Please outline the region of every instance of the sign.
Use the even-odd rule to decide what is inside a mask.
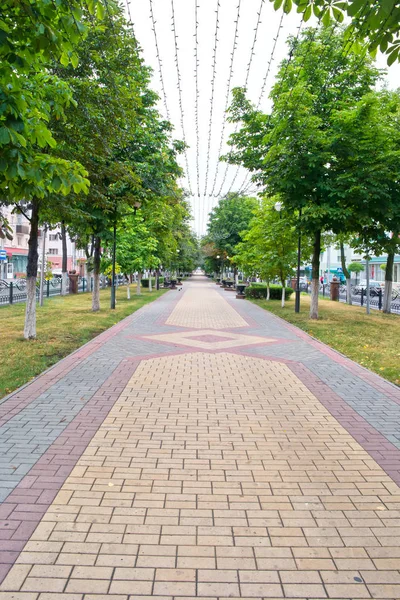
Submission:
[[[6,261],[7,259],[7,255],[6,250],[0,249],[0,261]]]
[[[336,269],[337,273],[343,273],[343,269],[340,267],[339,267]]]

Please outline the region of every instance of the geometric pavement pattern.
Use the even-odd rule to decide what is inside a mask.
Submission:
[[[0,433],[4,459],[9,452],[17,474],[7,471],[4,503],[0,507],[0,563],[4,579],[0,587],[0,600],[130,600],[138,598],[400,598],[400,459],[395,437],[400,398],[396,388],[251,304],[221,293],[203,279],[185,285],[181,292],[172,291],[113,328],[0,404]],[[391,431],[381,413],[375,421],[374,394],[380,407],[390,405]],[[31,445],[21,452],[25,428],[32,434]],[[33,463],[28,461],[36,427],[38,439]],[[344,383],[344,392],[337,386],[338,376]]]

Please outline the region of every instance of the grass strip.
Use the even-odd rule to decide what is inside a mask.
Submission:
[[[344,304],[326,299],[319,299],[319,313],[320,317],[317,321],[309,319],[310,297],[306,295],[301,295],[301,312],[297,314],[294,310],[294,296],[287,302],[285,308],[281,308],[279,300],[249,300],[253,303],[293,324],[337,351],[395,384],[400,385],[400,315],[388,315],[372,309],[371,314],[367,315],[364,308]]]
[[[126,287],[118,287],[116,309],[112,311],[109,307],[110,303],[110,289],[100,290],[101,311],[97,313],[91,312],[91,293],[64,296],[58,296],[46,299],[43,307],[37,307],[37,339],[28,341],[23,339],[25,304],[21,303],[0,308],[0,328],[1,350],[0,373],[0,398],[24,384],[102,332],[155,299],[168,290],[150,291],[143,289],[140,296],[135,295],[136,285],[131,285],[131,300],[127,299]]]

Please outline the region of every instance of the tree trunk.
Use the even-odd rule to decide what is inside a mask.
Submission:
[[[393,284],[393,273],[395,253],[394,251],[389,251],[388,255],[385,273],[385,286],[383,302],[383,313],[391,313],[392,290]],[[397,239],[399,233],[393,233],[393,238]]]
[[[319,283],[320,258],[321,248],[321,231],[317,231],[314,236],[313,248],[312,265],[312,273],[311,294],[311,298],[310,313],[309,315],[310,319],[318,319],[318,305]]]
[[[281,307],[284,308],[285,306],[285,283],[286,282],[282,281],[282,292],[281,303]]]
[[[234,268],[234,276],[235,286],[238,285],[238,272],[237,268]]]
[[[340,248],[341,264],[343,273],[346,279],[347,294],[347,298],[346,300],[349,305],[352,305],[351,286],[351,275],[347,268],[346,264],[346,260],[343,242],[341,240],[340,244]]]
[[[149,274],[149,292],[152,292],[152,273],[150,269]]]
[[[100,299],[99,295],[100,289],[100,258],[101,242],[100,238],[96,236],[94,239],[93,265],[93,281],[92,304],[92,311],[96,312],[100,310]]]
[[[270,283],[268,280],[267,285],[267,293],[266,300],[269,301],[270,299]]]
[[[137,290],[136,294],[139,295],[141,295],[141,283],[142,273],[140,272],[138,272],[137,277]]]
[[[62,248],[62,276],[61,295],[65,296],[67,293],[68,278],[67,261],[67,248],[66,229],[63,221],[61,224]]]
[[[27,295],[25,315],[24,336],[25,339],[36,339],[36,287],[38,264],[38,235],[39,213],[39,208],[40,204],[38,199],[34,198],[32,201],[32,207],[30,223],[30,233],[28,245],[27,279],[26,290]]]
[[[352,305],[352,295],[351,280],[349,277],[347,280],[346,278],[346,283],[347,299],[347,303],[350,305]]]
[[[128,281],[127,290],[127,298],[129,301],[131,297],[130,292],[130,286]]]

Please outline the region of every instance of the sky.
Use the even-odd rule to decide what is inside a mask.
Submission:
[[[219,162],[218,157],[227,151],[226,141],[235,127],[226,121],[225,110],[232,98],[229,91],[238,86],[244,86],[248,72],[247,96],[253,103],[258,104],[266,76],[269,71],[260,105],[260,110],[268,110],[270,106],[268,96],[280,63],[288,54],[286,41],[289,35],[296,35],[302,17],[293,11],[282,19],[282,11],[275,12],[269,0],[141,0],[134,3],[130,0],[129,9],[136,36],[141,46],[145,63],[153,68],[152,88],[160,95],[159,110],[163,117],[168,117],[175,127],[174,134],[175,139],[185,139],[189,147],[179,161],[186,174],[179,183],[192,192],[190,199],[193,217],[193,229],[200,235],[206,232],[208,213],[228,191],[251,193],[254,188],[245,169]],[[387,80],[390,88],[398,87],[400,80],[400,66],[396,64],[388,69]],[[154,17],[165,96],[162,87],[151,13]],[[377,62],[380,67],[386,67],[385,57],[380,56]],[[196,46],[197,50],[197,78],[198,100],[196,104]],[[276,38],[275,51],[271,62],[271,57]],[[218,34],[215,38],[218,13]],[[178,87],[178,68],[181,82]],[[310,20],[307,25],[316,24]]]

